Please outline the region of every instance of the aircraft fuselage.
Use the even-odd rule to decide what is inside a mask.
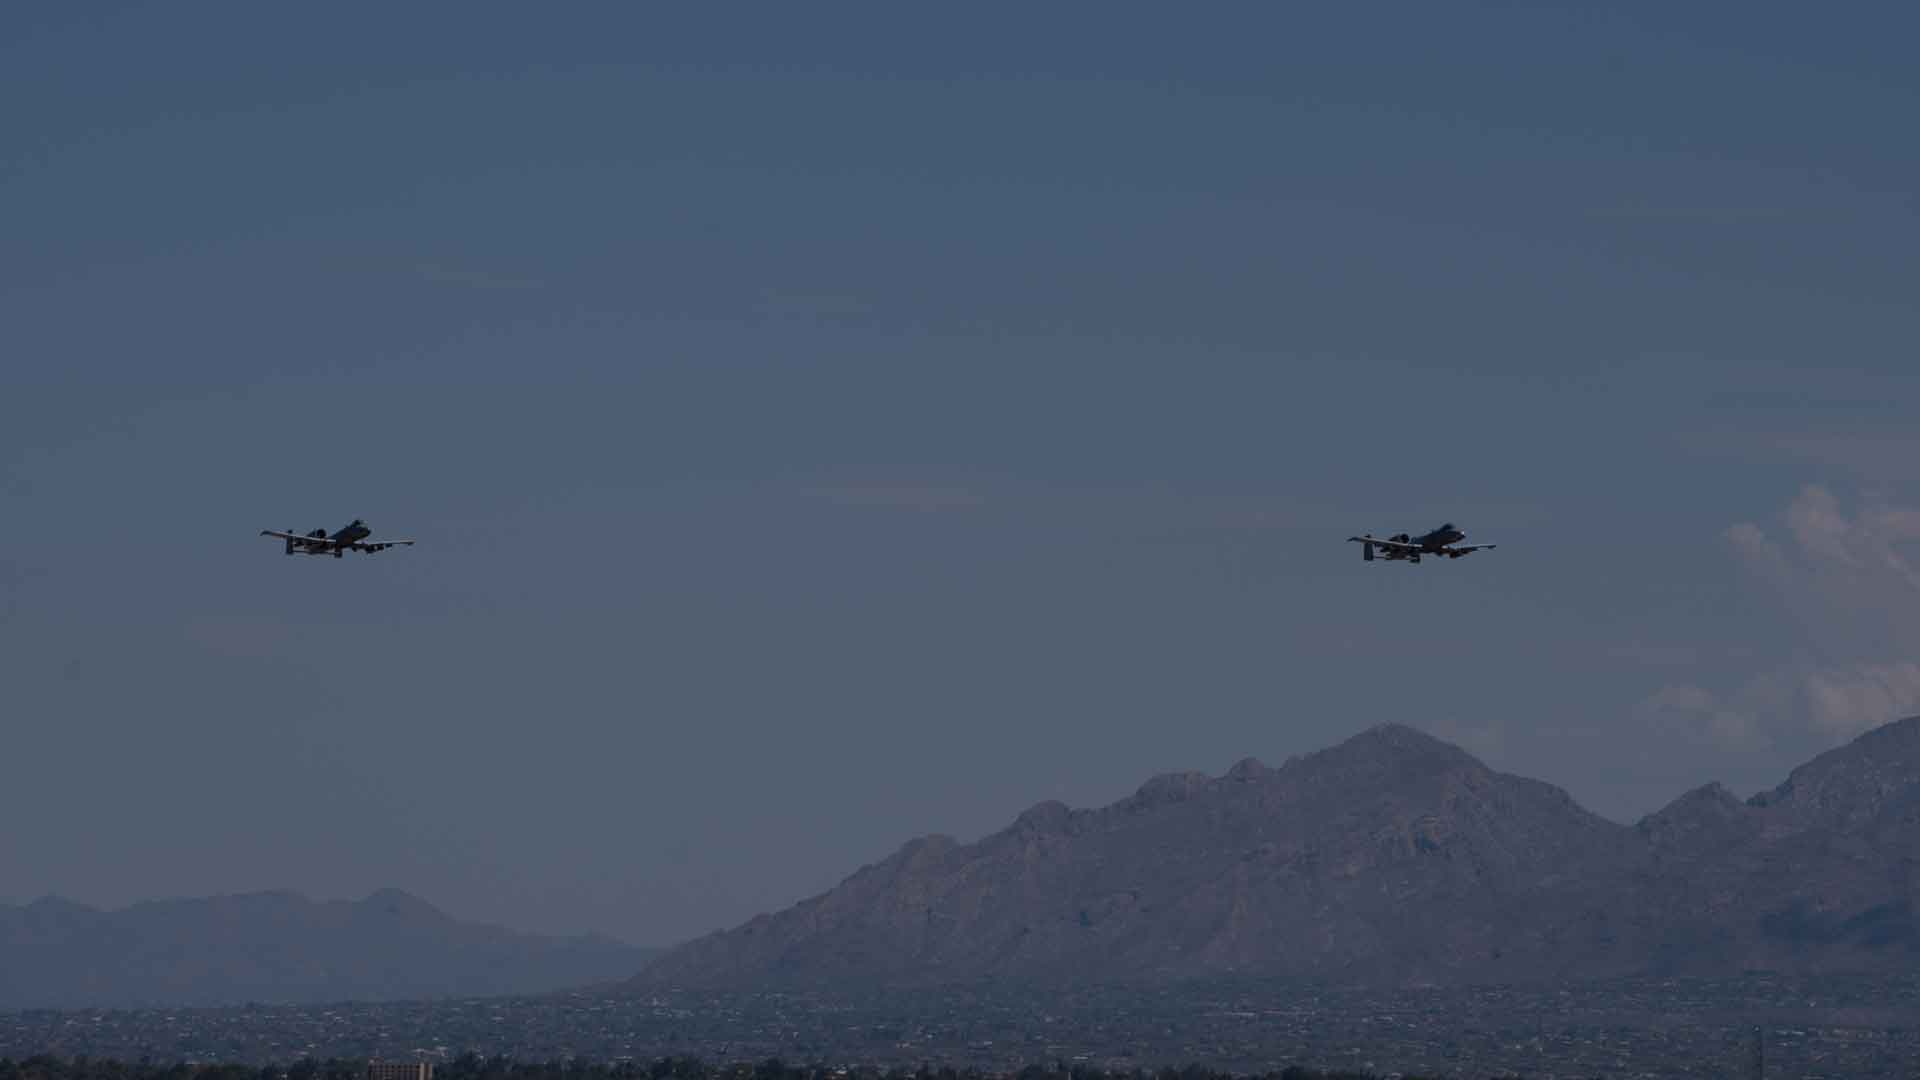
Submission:
[[[1429,553],[1438,553],[1448,546],[1465,539],[1466,534],[1452,525],[1448,524],[1412,540],[1422,547],[1423,551]]]
[[[1454,547],[1466,538],[1466,533],[1451,523],[1447,523],[1429,532],[1416,536],[1405,533],[1379,539],[1370,534],[1347,538],[1351,541],[1363,543],[1362,556],[1365,561],[1375,560],[1421,562],[1423,556],[1439,556],[1453,559],[1496,545],[1486,544],[1463,547]]]
[[[1415,559],[1422,554],[1440,555],[1447,553],[1448,546],[1459,542],[1465,538],[1466,534],[1449,523],[1427,533],[1412,537],[1405,533],[1389,538],[1403,544],[1418,546],[1418,551],[1401,548],[1382,548],[1381,557],[1391,561],[1396,560]]]
[[[261,535],[281,539],[284,543],[285,554],[329,555],[339,559],[349,550],[365,553],[376,553],[395,547],[411,546],[417,542],[411,539],[390,539],[369,541],[372,531],[363,520],[356,519],[330,535],[323,527],[303,534],[292,531],[262,530]]]
[[[359,542],[371,534],[371,530],[359,518],[330,535],[323,529],[315,529],[304,542],[288,540],[285,554],[301,554],[317,556],[333,555],[338,558],[347,546]]]

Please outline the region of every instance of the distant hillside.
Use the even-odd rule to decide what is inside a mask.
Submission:
[[[22,907],[0,905],[0,1009],[210,1005],[252,1002],[295,1003],[531,993],[626,978],[655,952],[601,937],[552,938],[459,922],[405,892],[384,889],[361,900],[317,903],[293,892],[269,892],[144,903],[107,912],[50,896]]]
[[[1651,973],[1902,971],[1920,964],[1915,898],[1920,881],[1920,717],[1887,726],[1799,768],[1777,790],[1743,803],[1711,784],[1630,828],[1595,817],[1555,786],[1490,770],[1460,748],[1393,724],[1272,770],[1249,758],[1219,778],[1193,773],[1157,776],[1131,797],[1097,811],[1040,803],[1002,831],[968,846],[939,835],[918,839],[824,894],[669,951],[638,976],[636,986],[767,983],[918,984],[981,978],[1146,980],[1229,973],[1401,984],[1488,982]]]

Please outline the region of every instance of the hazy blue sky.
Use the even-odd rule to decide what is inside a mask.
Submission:
[[[1409,721],[1627,821],[1712,778],[1745,795],[1864,728],[1920,709],[1920,141],[1913,5],[1697,4],[876,5],[54,4],[0,12],[0,763],[0,900],[55,892],[94,903],[290,886],[324,898],[403,886],[466,918],[663,943],[787,904],[927,831],[975,839],[1041,798],[1099,805],[1163,770],[1285,760],[1386,720]],[[1349,533],[1427,529],[1447,519],[1502,550],[1446,565],[1363,565]],[[337,528],[354,516],[421,546],[365,559],[287,559],[259,528]]]

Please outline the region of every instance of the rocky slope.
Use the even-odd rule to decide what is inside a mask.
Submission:
[[[145,903],[105,912],[51,896],[22,907],[0,906],[0,1009],[314,1002],[529,993],[629,977],[652,953],[607,938],[549,938],[456,921],[415,896],[386,889],[359,901],[317,903],[295,893],[271,892]]]
[[[938,835],[916,840],[822,895],[672,950],[649,966],[637,984],[822,983],[904,984],[985,978],[1155,979],[1229,973],[1409,984],[1777,969],[1801,971],[1898,970],[1920,962],[1913,903],[1920,862],[1920,717],[1885,727],[1801,767],[1779,789],[1745,803],[1709,784],[1630,828],[1595,817],[1554,786],[1490,770],[1460,748],[1392,724],[1272,770],[1249,758],[1219,778],[1193,773],[1157,776],[1131,797],[1097,811],[1040,803],[1002,831],[969,846]]]

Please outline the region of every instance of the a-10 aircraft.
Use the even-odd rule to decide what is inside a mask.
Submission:
[[[1418,564],[1424,554],[1455,559],[1479,550],[1495,548],[1495,544],[1456,546],[1467,535],[1449,522],[1423,535],[1413,536],[1404,533],[1385,539],[1373,537],[1370,533],[1348,538],[1349,542],[1363,543],[1363,561],[1373,561],[1376,557],[1376,547],[1380,553],[1377,557],[1390,561],[1406,561]]]
[[[261,535],[285,540],[285,554],[331,555],[339,559],[348,550],[370,553],[378,552],[390,547],[414,545],[414,540],[388,540],[367,543],[366,538],[372,534],[370,529],[361,519],[354,519],[350,524],[330,535],[323,529],[317,529],[305,535],[289,531],[262,530]]]

